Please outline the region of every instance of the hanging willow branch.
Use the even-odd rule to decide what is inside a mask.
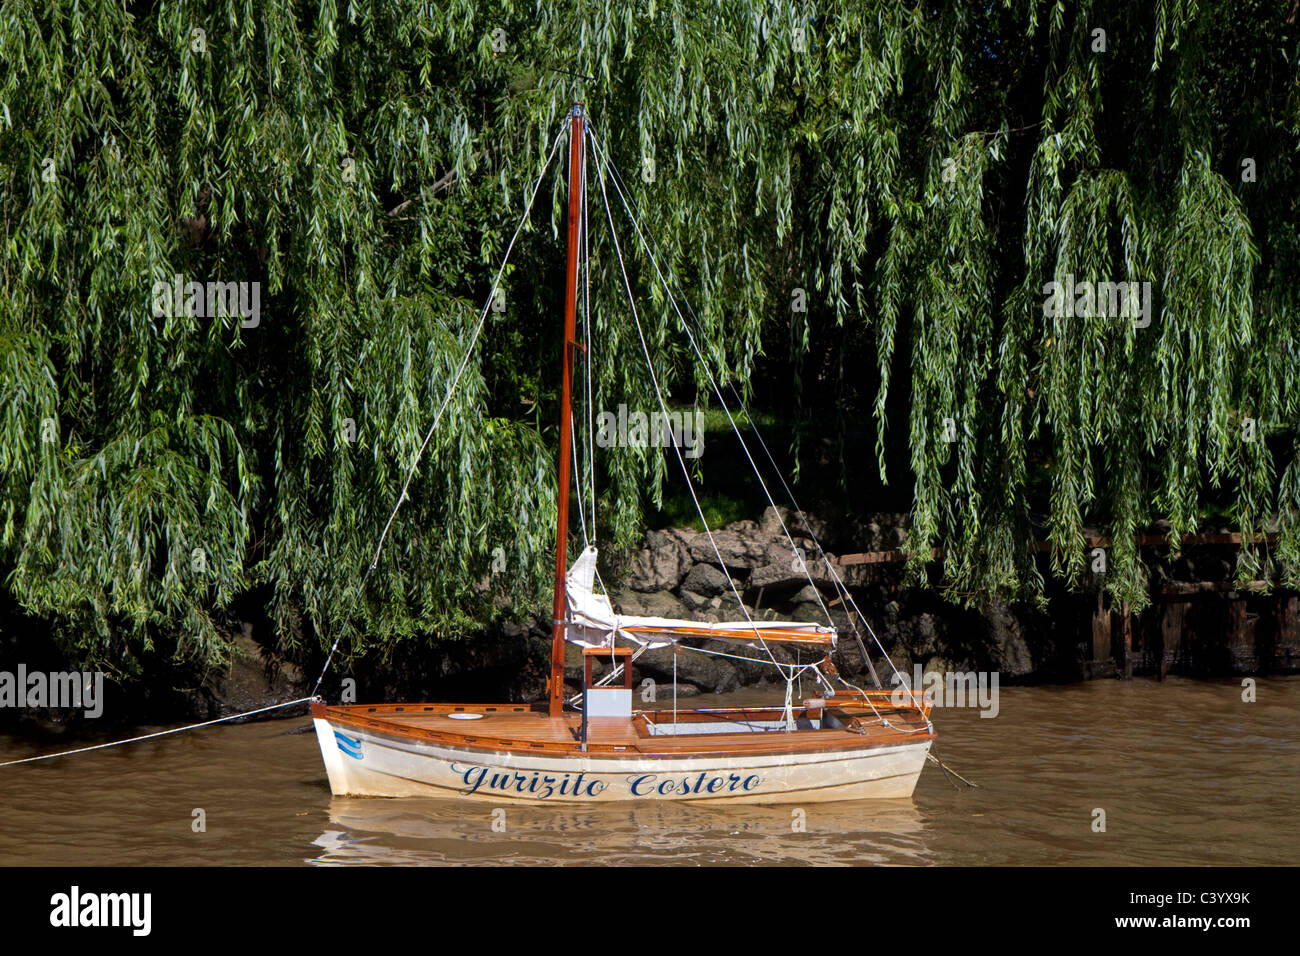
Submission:
[[[1043,582],[1027,543],[1048,537],[1052,572],[1076,587],[1086,571],[1085,528],[1113,539],[1106,587],[1139,608],[1147,593],[1134,533],[1162,519],[1177,539],[1213,516],[1277,543],[1247,548],[1239,572],[1300,583],[1299,181],[1300,51],[1288,2],[1041,3],[851,4],[681,0],[479,2],[173,3],[160,8],[93,0],[72,7],[11,1],[0,12],[0,197],[4,250],[0,273],[0,572],[11,601],[52,621],[70,651],[123,669],[160,639],[172,653],[214,663],[230,652],[222,617],[237,595],[267,594],[283,638],[329,642],[355,605],[353,648],[469,632],[495,611],[493,589],[518,613],[543,600],[553,502],[555,369],[564,182],[552,176],[506,276],[504,312],[493,315],[366,594],[354,590],[405,471],[447,388],[543,155],[578,90],[662,253],[661,261],[698,316],[714,373],[749,388],[756,406],[799,416],[848,458],[865,427],[877,468],[844,473],[851,506],[871,511],[880,481],[911,490],[913,570],[943,548],[942,579],[954,594],[1041,593]],[[653,407],[608,242],[592,230],[593,331],[597,408]],[[603,535],[630,542],[667,474],[657,450],[629,449],[602,462]],[[683,402],[707,401],[675,317],[656,294],[638,244],[626,243],[663,378]],[[152,288],[174,280],[260,284],[260,316],[154,314]],[[1045,285],[1150,283],[1149,317],[1051,309]]]

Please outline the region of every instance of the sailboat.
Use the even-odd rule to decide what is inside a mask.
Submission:
[[[436,796],[494,802],[575,803],[678,800],[705,803],[768,804],[910,797],[935,739],[928,703],[913,694],[903,679],[895,690],[883,689],[854,625],[854,635],[877,689],[866,690],[845,682],[830,659],[839,635],[827,612],[827,624],[754,620],[738,592],[734,595],[744,620],[715,622],[617,614],[599,580],[596,547],[590,542],[568,566],[570,470],[575,431],[572,392],[574,357],[586,348],[576,340],[580,224],[585,226],[586,146],[590,142],[608,212],[605,176],[610,166],[579,101],[568,114],[568,242],[562,375],[555,580],[550,670],[545,703],[388,703],[331,705],[316,697],[310,710],[332,792],[337,796]],[[718,642],[736,652],[730,655],[770,664],[786,682],[785,701],[779,706],[678,708],[674,680],[672,708],[633,709],[635,659],[648,648],[671,647],[673,654],[718,653]],[[585,669],[580,694],[565,700],[565,642],[581,646]],[[827,560],[832,583],[865,626],[866,622]],[[806,678],[818,689],[817,696],[795,699]],[[725,574],[727,568],[706,521],[705,530]],[[777,657],[775,646],[795,649]]]

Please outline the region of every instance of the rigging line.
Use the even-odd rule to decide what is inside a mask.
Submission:
[[[594,440],[593,362],[594,342],[591,330],[590,309],[590,268],[587,164],[584,160],[581,177],[581,189],[582,259],[584,282],[584,323],[587,418],[587,458],[593,542],[597,539],[595,447]]]
[[[587,247],[587,218],[586,185],[587,162],[582,163],[579,205],[579,220],[581,231],[579,242],[579,258],[584,278],[584,324],[584,360],[585,410],[587,421],[586,440],[583,444],[587,469],[587,483],[591,493],[591,533],[588,537],[582,490],[584,473],[579,464],[579,444],[574,416],[570,416],[571,443],[575,481],[577,485],[578,510],[584,545],[589,547],[594,545],[597,536],[596,528],[594,449],[591,444],[592,438],[591,356],[592,340],[590,329],[589,290],[589,255]]]
[[[884,718],[876,709],[875,705],[865,690],[846,680],[840,675],[836,674],[836,679],[846,686],[858,692],[871,709],[876,718],[883,722]]]
[[[795,680],[799,679],[804,671],[810,669],[820,676],[820,672],[816,668],[816,662],[800,665],[796,664],[784,665],[777,663],[775,665],[786,682],[787,690],[787,695]],[[762,659],[729,654],[674,642],[674,646],[680,648],[683,652],[688,651],[713,656],[729,658],[762,664],[766,663]],[[825,684],[824,678],[821,683]]]
[[[767,458],[790,500],[798,513],[804,520],[805,527],[818,551],[821,555],[837,591],[841,598],[845,600],[862,623],[885,658],[894,674],[894,684],[907,684],[898,672],[891,659],[850,593],[837,574],[832,566],[815,534],[808,525],[805,514],[795,499],[793,493],[777,465],[756,424],[745,409],[743,401],[736,390],[734,384],[728,383],[731,392],[741,410],[745,413],[750,422]],[[677,307],[676,299],[673,295],[658,267],[658,263],[638,224],[636,215],[629,206],[629,199],[630,191],[625,190],[625,184],[621,184],[621,178],[611,162],[610,169],[613,176],[615,188],[618,193],[644,247],[656,271],[672,305],[682,323],[688,337],[691,341],[693,347],[703,363],[703,358],[686,322],[685,318]],[[722,397],[706,362],[704,363],[706,372],[720,403],[725,411],[741,445],[747,456],[773,509],[793,550],[793,541],[784,522],[776,508],[775,504],[763,478],[744,440],[735,424],[735,420]],[[877,687],[883,689],[882,685],[869,658],[866,654],[858,633],[857,622],[853,616],[849,616],[865,665]],[[821,602],[819,590],[813,585],[823,612],[830,621],[829,609]],[[702,325],[687,302],[686,307],[699,329],[703,331]],[[909,692],[913,703],[922,714],[924,714],[911,691],[909,686]],[[593,150],[599,149],[605,153],[596,140],[593,133]],[[805,573],[812,585],[811,576],[807,571],[806,563],[804,563]],[[842,683],[850,687],[854,686],[840,678]],[[865,693],[859,688],[855,688],[861,693],[866,697]],[[927,716],[927,725],[929,721]]]
[[[804,522],[804,526],[827,567],[840,599],[844,600],[854,613],[848,616],[863,655],[863,661],[877,688],[884,689],[882,684],[860,640],[857,627],[857,620],[861,622],[889,665],[896,679],[893,683],[898,684],[903,680],[882,643],[850,592],[830,563],[820,542],[810,527],[806,514],[796,501],[758,427],[750,417],[755,436],[800,519]],[[732,383],[727,384],[741,409],[749,417],[742,400]]]
[[[881,724],[887,727],[909,733],[918,731],[907,731],[896,727],[876,709],[875,704],[866,691],[837,674],[836,678],[841,684],[858,692]],[[914,690],[901,676],[897,684],[906,690],[914,706],[925,721],[927,730],[933,731],[933,723],[916,699]],[[898,706],[895,696],[899,693],[897,689],[891,693],[891,702]]]
[[[626,212],[665,292],[685,331],[694,351],[700,359],[710,383],[755,473],[791,547],[792,554],[798,559],[800,567],[817,597],[817,601],[829,624],[833,627],[834,623],[806,563],[801,557],[756,464],[723,398],[706,360],[689,328],[661,271],[654,253],[641,230],[637,216],[630,207],[618,181],[617,173],[615,169],[615,189],[623,203]],[[599,148],[593,132],[593,149]],[[609,165],[608,154],[602,150]]]
[[[834,688],[822,673],[818,665],[821,662],[816,662],[811,665],[811,670],[818,683],[827,690],[832,698],[834,694]]]
[[[591,546],[591,541],[588,537],[584,510],[581,506],[581,482],[582,476],[578,462],[578,457],[576,428],[571,416],[570,423],[572,459],[572,464],[575,476],[575,480],[579,485],[578,493],[579,497],[579,506],[578,510],[580,521],[580,526],[585,548]]]
[[[767,663],[760,658],[739,655],[682,644],[674,641],[675,645],[686,651],[762,664]],[[783,676],[789,671],[791,675],[797,675],[810,668],[816,668],[816,661],[806,664],[776,664]]]
[[[794,505],[801,518],[805,518],[805,528],[812,539],[815,547],[822,556],[837,593],[840,598],[848,601],[866,626],[873,639],[880,648],[883,656],[889,657],[874,634],[865,618],[858,609],[847,589],[832,566],[815,534],[807,526],[806,518],[802,510],[794,499],[792,491],[790,490],[765,443],[757,426],[749,415],[733,384],[728,383],[728,388],[736,399],[741,410],[749,419],[751,424],[754,429],[755,435],[759,440],[769,461],[782,484],[788,496]],[[761,474],[749,453],[743,438],[739,433],[729,409],[726,408],[726,404],[719,394],[719,400],[724,409],[728,413],[729,420],[737,434],[738,439],[750,460],[769,500],[787,538],[790,543],[793,551],[794,547],[792,539],[786,526],[778,511],[776,509],[770,493],[766,487]],[[862,655],[863,661],[873,680],[878,688],[883,688],[874,668],[862,645],[860,636],[858,631],[857,622],[851,614],[848,618],[853,629],[855,639],[858,643]],[[819,589],[814,586],[814,590],[818,595],[818,601],[822,608],[823,613],[827,616],[828,621],[830,620],[829,609],[821,602]],[[806,562],[800,562],[803,564],[806,576],[812,585],[811,576],[807,571]],[[716,383],[712,381],[712,377],[706,366],[706,374],[708,374],[713,385],[716,393],[717,389]],[[613,172],[616,182],[616,189],[618,186],[617,181],[619,177],[616,168]],[[675,310],[676,308],[676,301],[669,292],[670,299],[672,299]],[[685,327],[685,320],[678,311],[679,318],[682,318],[684,327]],[[628,196],[621,194],[626,204]],[[685,328],[689,338],[690,332],[688,326]],[[691,312],[689,302],[686,308]],[[698,319],[695,319],[698,328],[699,326]],[[653,253],[650,253],[653,262]],[[664,282],[665,288],[667,288],[666,282]],[[697,355],[699,351],[697,347]]]
[[[364,592],[364,587],[377,565],[386,537],[401,506],[407,499],[407,492],[420,460],[446,409],[474,350],[515,243],[529,219],[532,207],[546,172],[555,156],[568,124],[567,122],[558,134],[526,201],[524,213],[508,245],[468,346],[445,397],[410,466],[400,496],[381,533],[374,555],[357,588],[358,600]],[[352,618],[355,607],[355,603],[349,610],[328,654],[312,691],[315,696]]]
[[[922,709],[917,705],[918,712],[925,722],[925,727],[909,729],[899,727],[892,723],[878,711],[870,696],[865,691],[836,674],[836,678],[840,683],[857,691],[862,695],[864,701],[870,708],[877,722],[887,728],[903,733],[917,733],[924,729],[928,732],[933,732],[932,722]],[[819,670],[814,671],[829,690],[832,686],[824,679]],[[914,695],[912,699],[916,704]]]
[[[577,444],[577,435],[576,426],[572,416],[570,415],[569,425],[571,442],[572,462],[575,483],[577,484],[577,492],[579,505],[578,510],[580,521],[580,526],[584,547],[591,547],[591,541],[587,533],[586,518],[582,504],[582,473],[579,467],[579,456]]]
[[[795,508],[800,517],[805,519],[805,527],[826,564],[828,569],[835,584],[836,590],[840,597],[846,600],[862,623],[866,628],[869,634],[889,664],[897,679],[895,683],[901,682],[901,678],[891,659],[870,624],[862,613],[856,602],[848,591],[847,586],[842,583],[836,573],[832,569],[828,558],[826,558],[824,550],[821,546],[815,535],[808,526],[805,514],[798,504],[794,497],[793,493],[776,464],[774,458],[762,437],[759,429],[757,425],[749,414],[742,400],[733,383],[728,382],[729,389],[735,398],[740,410],[744,413],[749,420],[754,431],[755,436],[758,440],[763,450],[772,466],[774,472],[781,483],[785,491],[787,496]],[[627,208],[630,201],[632,208],[628,208],[629,217],[633,219],[635,229],[637,226],[635,213],[633,209],[635,206],[635,200],[630,197],[630,191],[626,191],[626,186],[623,182],[616,168],[610,163],[609,167],[613,176],[615,187],[619,194],[626,208]],[[757,467],[749,453],[748,448],[735,425],[734,419],[731,415],[730,410],[726,408],[726,405],[719,394],[719,401],[728,415],[729,420],[737,434],[743,449],[745,450],[765,492],[771,503],[771,496],[761,475],[758,471]],[[669,290],[669,297],[678,316],[682,321],[684,327],[694,346],[694,338],[690,334],[689,327],[686,327],[686,323],[685,318],[677,308],[676,301]],[[883,688],[877,674],[869,659],[864,656],[864,662],[874,681],[878,687]],[[686,307],[696,325],[703,332],[702,324],[691,308],[688,301]],[[593,137],[593,149],[601,149],[599,144],[595,139],[595,135],[589,124],[588,131]],[[706,363],[705,369],[716,394],[718,390]],[[783,521],[780,517],[779,512],[776,512],[788,540],[790,540],[793,548],[793,543]],[[659,273],[657,261],[651,251],[647,249],[652,262],[655,266],[657,274]],[[647,243],[639,228],[637,228],[638,236],[642,239],[643,245]],[[857,635],[857,626],[852,616],[850,616],[850,622],[854,624],[855,638]],[[667,284],[660,273],[660,279],[667,292]],[[829,611],[823,604],[822,608],[829,618]],[[776,511],[774,501],[773,503],[774,512]],[[696,348],[697,355],[699,353],[698,347]],[[820,592],[819,594],[819,604],[820,602]]]
[[[598,180],[610,230],[611,238],[619,264],[632,315],[634,319],[653,386],[662,412],[667,420],[667,409],[659,385],[637,310],[612,217],[612,210],[605,188],[604,165],[601,161],[601,151],[597,153],[593,136],[593,149],[598,165]],[[680,448],[674,443],[672,447],[683,473],[687,486],[719,563],[727,577],[742,612],[774,665],[780,666],[753,622],[718,550],[716,543],[690,479]]]
[[[675,297],[642,230],[637,215],[629,205],[620,183],[617,171],[614,170],[614,185],[627,213],[674,311],[680,320],[694,351],[701,361],[714,393],[717,397],[757,477],[791,547],[792,554],[798,557],[800,551],[795,545],[787,527],[746,444],[713,376],[708,364],[677,305]],[[833,626],[833,621],[807,566],[807,562],[799,558],[801,569],[816,594],[819,605],[828,622]],[[593,132],[593,145],[597,146]]]
[[[313,697],[303,697],[295,700],[208,721],[135,737],[72,750],[20,759],[0,762],[0,767],[22,764],[82,753],[165,736],[233,720],[311,701]]]

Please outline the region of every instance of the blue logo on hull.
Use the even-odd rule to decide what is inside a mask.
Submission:
[[[362,760],[361,741],[358,739],[354,739],[347,736],[336,730],[334,733],[339,750],[348,756],[358,760]]]

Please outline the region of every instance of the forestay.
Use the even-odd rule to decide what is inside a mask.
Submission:
[[[567,641],[583,647],[610,647],[614,636],[651,648],[666,646],[686,637],[700,637],[736,641],[758,648],[765,642],[776,642],[833,647],[838,636],[834,628],[815,623],[762,621],[704,622],[668,618],[621,615],[614,612],[607,595],[595,592],[597,548],[588,546],[567,572],[566,587],[568,610],[565,633]]]

